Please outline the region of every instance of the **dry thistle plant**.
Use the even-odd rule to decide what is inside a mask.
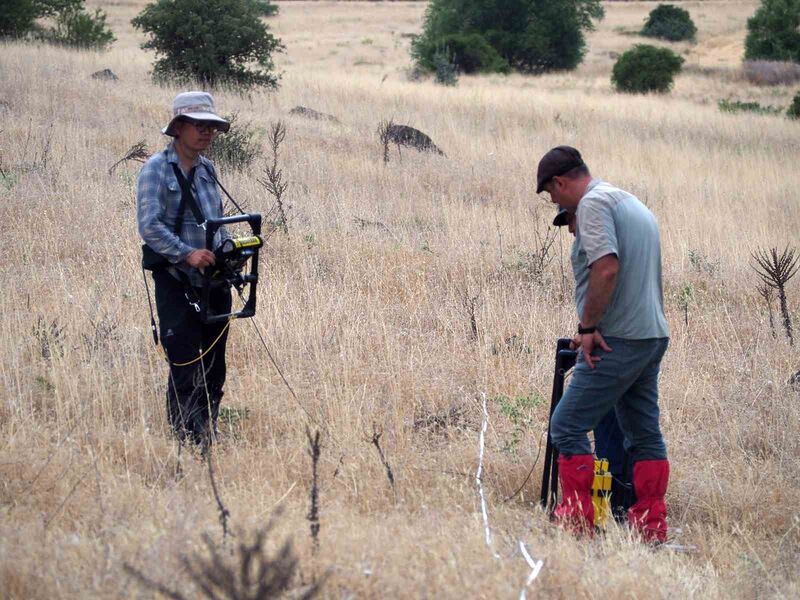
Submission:
[[[470,327],[469,338],[472,341],[477,341],[479,337],[476,312],[481,304],[481,291],[474,295],[466,288],[464,288],[459,290],[460,297],[462,306],[466,312]]]
[[[257,180],[275,199],[275,205],[270,209],[268,216],[275,211],[276,217],[272,224],[275,229],[280,229],[288,236],[288,222],[283,197],[290,184],[283,179],[283,171],[279,167],[279,151],[286,135],[286,129],[284,123],[280,120],[271,125],[268,141],[271,152],[271,160],[264,169],[265,177]]]
[[[791,346],[793,343],[793,332],[791,319],[788,308],[786,293],[786,285],[797,273],[800,268],[800,256],[796,255],[796,250],[787,245],[779,256],[777,248],[772,248],[768,251],[761,249],[755,251],[750,255],[756,263],[752,267],[765,285],[777,291],[785,330]]]
[[[126,154],[112,165],[108,170],[109,175],[111,175],[117,166],[123,162],[133,160],[140,163],[144,163],[149,157],[150,153],[144,140],[142,140],[133,145],[126,153]]]
[[[310,494],[310,506],[307,515],[307,519],[310,524],[310,534],[312,541],[312,552],[317,553],[319,546],[319,533],[320,529],[319,510],[318,466],[321,452],[320,433],[318,429],[313,436],[307,427],[306,432],[308,443],[308,452],[312,462],[312,474]]]
[[[65,325],[61,325],[56,318],[49,322],[40,315],[34,324],[32,331],[33,337],[38,341],[41,357],[48,361],[55,355],[60,355],[64,347],[64,339]]]
[[[382,155],[384,164],[388,164],[389,160],[389,145],[392,140],[391,131],[394,125],[393,119],[380,121],[377,131],[378,136],[382,149]]]
[[[774,312],[772,303],[774,299],[774,288],[763,282],[757,285],[756,288],[759,294],[764,300],[767,305],[770,329],[773,338],[776,338],[776,334],[774,320]]]
[[[385,469],[387,477],[391,486],[392,490],[396,498],[396,493],[395,482],[393,472],[380,444],[380,439],[383,434],[383,431],[378,429],[376,425],[373,422],[373,434],[370,443],[375,446],[382,464]]]
[[[226,540],[229,533],[228,522],[230,513],[223,503],[216,484],[211,456],[211,437],[212,433],[210,430],[204,442],[202,450],[206,457],[209,477],[219,514],[219,521],[223,531],[223,542]]]
[[[274,517],[264,529],[256,532],[253,543],[241,542],[237,547],[235,556],[229,561],[206,534],[202,537],[210,556],[206,558],[197,553],[193,557],[181,556],[181,563],[200,592],[200,597],[211,599],[246,600],[261,600],[286,597],[287,593],[292,593],[292,597],[308,599],[317,595],[322,582],[315,583],[300,590],[292,590],[291,585],[298,566],[298,559],[294,556],[290,541],[286,540],[274,555],[266,554],[265,539],[274,527]],[[174,590],[149,578],[137,569],[126,563],[124,569],[145,587],[174,600],[185,600],[197,596]]]

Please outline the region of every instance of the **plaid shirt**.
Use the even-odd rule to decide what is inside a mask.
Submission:
[[[151,157],[145,164],[140,172],[137,183],[137,210],[138,230],[141,237],[154,251],[163,256],[175,266],[169,269],[176,278],[175,269],[179,269],[188,275],[190,283],[197,288],[203,285],[202,275],[195,269],[183,262],[193,250],[205,248],[206,232],[204,224],[198,224],[189,206],[185,207],[182,226],[178,236],[174,232],[181,196],[181,189],[171,164],[181,165],[173,142],[165,150]],[[199,208],[205,218],[218,218],[223,216],[222,202],[216,184],[208,171],[216,175],[212,161],[200,155],[195,163],[195,174],[191,189]],[[225,239],[230,237],[223,226],[216,232],[213,248],[217,247]]]

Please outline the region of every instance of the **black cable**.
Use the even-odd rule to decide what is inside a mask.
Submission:
[[[503,500],[504,503],[508,502],[520,493],[529,480],[534,470],[539,458],[541,453],[542,443],[542,437],[547,434],[547,429],[540,436],[538,446],[537,454],[533,464],[528,474],[523,482],[515,492]]]
[[[156,323],[154,317],[154,313],[148,284],[144,268],[142,268],[142,272],[144,281],[149,308],[151,319],[151,330],[154,340],[155,345],[158,346],[159,340]]]
[[[262,335],[255,321],[252,318],[250,321],[258,336],[271,362],[289,391],[294,400],[312,422],[318,427],[323,428],[330,436],[330,432],[328,428],[318,422],[301,403],[297,395],[273,356]],[[238,290],[237,291],[240,298],[244,303],[244,298],[242,292]]]
[[[248,214],[243,210],[228,192],[218,179],[208,167],[205,165],[206,170],[215,182],[220,188],[226,196],[240,212],[244,215]]]

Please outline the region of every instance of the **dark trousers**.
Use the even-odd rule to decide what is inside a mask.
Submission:
[[[185,366],[175,365],[193,361],[212,345],[225,327],[225,323],[205,324],[201,322],[198,312],[189,303],[183,283],[166,271],[153,271],[156,304],[159,320],[160,338],[170,364],[170,371],[167,387],[167,414],[171,425],[179,441],[189,441],[199,444],[209,439],[215,428],[226,375],[225,353],[227,329],[210,351],[202,359]],[[212,289],[209,301],[211,310],[216,313],[229,313],[231,308],[231,295],[229,287]],[[200,290],[195,290],[196,297],[200,298]]]
[[[595,453],[597,457],[609,459],[609,470],[613,477],[611,492],[611,508],[616,519],[621,520],[625,517],[627,509],[635,502],[635,494],[631,483],[632,467],[632,459],[629,453],[625,450],[624,437],[617,418],[616,411],[612,408],[594,428]]]

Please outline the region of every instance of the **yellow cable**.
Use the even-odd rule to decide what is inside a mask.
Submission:
[[[182,367],[188,366],[193,364],[199,361],[211,351],[221,338],[228,328],[234,317],[230,317],[218,336],[212,343],[210,347],[196,357],[196,358],[184,363],[174,363],[170,362],[166,354],[162,352],[164,357],[171,366]]]

